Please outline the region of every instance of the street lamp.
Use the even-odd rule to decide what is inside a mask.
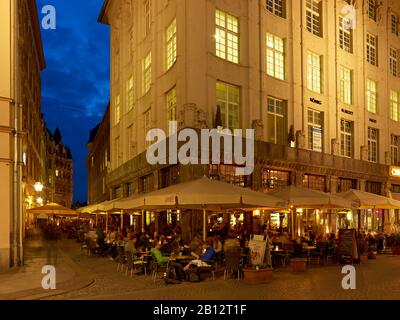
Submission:
[[[42,192],[43,188],[43,184],[41,182],[37,182],[34,184],[34,188],[36,192]]]
[[[37,200],[36,200],[39,205],[42,205],[43,203],[43,199],[40,197],[38,197]]]

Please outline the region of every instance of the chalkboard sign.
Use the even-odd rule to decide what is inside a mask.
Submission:
[[[338,256],[339,262],[344,262],[346,263],[351,262],[349,263],[359,262],[359,254],[357,242],[355,229],[339,229],[339,241]]]

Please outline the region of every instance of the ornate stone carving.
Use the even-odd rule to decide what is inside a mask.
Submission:
[[[338,139],[332,139],[331,144],[332,142],[332,154],[335,155],[340,155],[340,144]]]
[[[362,146],[360,147],[361,155],[361,160],[368,161],[368,147],[366,146]]]
[[[203,110],[198,108],[196,104],[190,103],[186,103],[188,104],[184,104],[182,110],[179,115],[178,122],[178,129],[180,129],[184,127],[197,128],[195,129],[207,128],[207,114]]]

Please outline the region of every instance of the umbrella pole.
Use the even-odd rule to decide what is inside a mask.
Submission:
[[[124,216],[123,210],[121,210],[121,229],[123,229],[124,223],[123,218],[123,214]]]
[[[207,222],[206,224],[207,216],[206,210],[207,209],[203,208],[203,239],[204,243],[206,241],[207,231]]]
[[[145,231],[145,218],[144,211],[142,208],[142,233],[146,232]]]
[[[98,214],[96,211],[96,220],[95,218],[96,228],[98,224]]]
[[[106,234],[108,234],[108,211],[106,214]]]

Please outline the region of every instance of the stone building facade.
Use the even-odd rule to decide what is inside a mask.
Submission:
[[[23,198],[32,195],[32,183],[41,179],[43,164],[43,154],[44,146],[42,136],[44,124],[41,114],[41,86],[40,75],[45,66],[36,4],[34,0],[18,1],[5,0],[0,2],[0,37],[2,41],[0,52],[0,135],[1,142],[0,167],[0,204],[0,270],[23,263],[23,251],[24,219],[25,209],[31,200]]]
[[[106,181],[112,198],[124,195],[127,185],[134,192],[145,192],[190,179],[205,173],[220,179],[258,190],[268,191],[289,184],[296,184],[323,191],[338,192],[354,188],[380,194],[398,196],[400,179],[389,174],[391,165],[398,166],[400,126],[399,99],[400,88],[398,62],[400,45],[399,31],[400,2],[393,0],[339,1],[329,0],[309,0],[293,1],[285,0],[233,1],[217,0],[184,1],[178,0],[142,1],[128,0],[124,1],[106,0],[98,20],[111,26],[111,72],[110,135],[111,171]],[[178,120],[178,128],[214,128],[218,108],[221,116],[221,125],[226,128],[254,128],[257,141],[255,169],[251,177],[235,177],[233,165],[202,167],[176,165],[165,168],[150,166],[146,163],[145,151],[148,145],[144,139],[150,128],[159,128],[168,132],[168,120]],[[399,222],[398,212],[384,212],[375,221],[381,228],[389,221]],[[372,229],[375,223],[359,216],[357,223],[366,229]]]
[[[90,132],[90,136],[87,145],[89,152],[86,161],[86,166],[88,170],[88,204],[93,204],[102,202],[110,199],[110,194],[106,186],[106,177],[108,172],[110,160],[110,115],[109,105],[108,105],[104,114],[102,121]]]

